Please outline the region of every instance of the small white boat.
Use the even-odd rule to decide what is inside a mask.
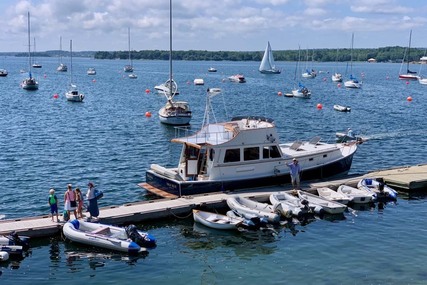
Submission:
[[[268,220],[268,222],[273,223],[278,223],[280,219],[280,214],[276,213],[274,208],[271,204],[257,202],[243,197],[238,196],[234,196],[227,199],[227,205],[233,210],[242,216],[248,219],[252,219],[254,215],[260,218],[264,218]]]
[[[96,71],[95,68],[91,67],[92,68],[88,68],[87,73],[87,75],[96,75]]]
[[[315,71],[306,70],[306,72],[302,73],[302,77],[305,78],[310,79],[314,79],[316,76],[317,75]]]
[[[419,77],[418,80],[419,83],[423,85],[427,85],[427,78],[425,78]]]
[[[370,192],[365,189],[361,189],[353,187],[346,185],[340,185],[337,190],[337,192],[342,193],[350,197],[352,203],[358,204],[367,203],[373,202],[375,199],[375,194],[374,194]]]
[[[348,88],[358,89],[362,87],[362,83],[358,81],[358,79],[352,76],[350,76],[350,79],[344,82],[344,86]]]
[[[20,236],[14,232],[9,235],[0,235],[0,246],[8,246],[15,245],[22,246],[24,250],[26,250],[30,247],[29,246],[30,237],[26,236]]]
[[[137,79],[137,75],[134,73],[132,73],[127,76],[131,79]]]
[[[194,221],[204,225],[211,228],[223,230],[229,230],[236,229],[243,221],[243,219],[233,218],[226,215],[225,215],[209,212],[193,209],[193,215]]]
[[[235,74],[237,75],[233,75],[227,78],[230,80],[228,81],[240,83],[245,83],[246,81],[245,77],[241,74]]]
[[[301,84],[299,84],[298,88],[293,89],[292,92],[293,97],[299,98],[303,98],[307,99],[311,98],[311,92],[308,88]]]
[[[195,80],[194,78],[194,85],[204,85],[204,80],[200,78],[196,78]]]
[[[298,194],[298,197],[301,199],[307,200],[314,213],[321,213],[323,209],[323,211],[330,214],[338,214],[342,213],[346,210],[347,206],[343,204],[337,202],[331,201],[319,196],[306,192],[299,190],[297,190]]]
[[[368,137],[360,135],[361,134],[355,133],[351,134],[343,132],[336,132],[336,142],[340,143],[355,142],[359,143],[360,144],[367,141],[368,139]]]
[[[217,72],[217,69],[213,67],[210,67],[208,70],[208,72]]]
[[[370,192],[374,194],[376,194],[376,199],[379,200],[396,200],[397,198],[397,191],[385,184],[382,178],[363,178],[358,182],[357,186],[359,189],[363,189]]]
[[[337,202],[342,204],[347,205],[351,199],[350,197],[345,194],[344,193],[335,191],[327,187],[319,187],[321,188],[317,188],[317,191],[319,196],[331,201]]]
[[[8,71],[5,69],[0,69],[0,77],[6,77],[8,75]]]
[[[338,73],[334,73],[331,77],[332,81],[335,82],[342,82],[343,78],[342,74]]]
[[[342,112],[350,112],[351,110],[352,109],[348,106],[345,106],[336,104],[334,105],[333,106],[334,110]]]
[[[137,231],[135,226],[131,225],[125,228],[97,223],[86,222],[81,220],[73,220],[64,224],[63,229],[63,233],[69,240],[84,244],[122,252],[133,253],[138,253],[146,251],[146,247],[154,247],[156,243],[155,238],[149,234],[141,231]]]
[[[289,193],[283,192],[272,193],[269,197],[270,203],[273,205],[274,209],[279,211],[283,216],[288,217],[294,216],[301,217],[309,213],[309,209],[308,204],[305,200],[303,201],[299,198]]]

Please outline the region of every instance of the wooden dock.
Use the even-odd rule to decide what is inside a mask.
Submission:
[[[121,225],[132,223],[139,223],[173,217],[186,217],[191,214],[192,208],[205,208],[209,209],[222,208],[226,207],[226,200],[230,195],[237,194],[259,201],[267,201],[269,196],[273,192],[291,190],[290,185],[283,186],[267,187],[242,190],[228,193],[222,192],[199,195],[180,197],[172,196],[162,193],[160,189],[149,189],[157,191],[157,194],[164,194],[167,198],[153,200],[106,207],[100,209],[100,222],[107,224]],[[382,177],[386,183],[393,187],[397,187],[407,191],[427,189],[427,165],[416,165],[372,172],[365,175],[357,176],[347,176],[339,180],[313,181],[302,184],[303,189],[309,191],[319,187],[327,186],[336,189],[339,185],[343,184],[355,186],[361,178],[370,177]],[[58,234],[62,231],[62,223],[52,222],[48,215],[43,216],[19,218],[15,219],[0,220],[0,235],[9,234],[14,231],[21,235],[26,235],[32,237],[46,237]],[[139,186],[146,188],[148,184],[142,183]],[[60,215],[60,219],[64,218]]]

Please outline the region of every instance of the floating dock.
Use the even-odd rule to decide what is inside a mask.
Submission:
[[[241,190],[233,192],[222,192],[199,195],[180,197],[174,196],[155,188],[148,189],[160,196],[166,196],[160,199],[126,204],[115,206],[104,207],[100,209],[100,222],[107,224],[121,225],[132,223],[139,223],[174,217],[184,217],[188,216],[193,208],[209,208],[213,209],[226,207],[226,200],[230,195],[237,194],[259,201],[267,201],[269,196],[273,192],[291,190],[291,185],[267,187]],[[339,180],[315,181],[307,182],[302,184],[303,189],[310,191],[319,187],[330,187],[336,189],[339,185],[343,184],[355,186],[360,179],[367,177],[383,178],[386,183],[392,187],[396,187],[402,190],[407,191],[427,189],[427,164],[390,169],[372,172],[362,176],[346,176]],[[62,223],[52,222],[49,215],[42,216],[0,220],[0,235],[7,235],[14,231],[20,235],[24,235],[32,237],[46,237],[58,234],[62,231]],[[150,186],[142,182],[139,186],[145,188]],[[60,219],[64,219],[61,214]]]

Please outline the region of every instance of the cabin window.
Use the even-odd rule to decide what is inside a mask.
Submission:
[[[213,161],[215,153],[215,150],[214,149],[210,149],[209,154],[209,160],[212,161]]]
[[[196,159],[198,157],[199,153],[199,149],[193,147],[187,146],[185,151],[185,155],[187,159]]]
[[[327,154],[325,154],[324,153],[323,158],[326,158],[327,156]]]
[[[278,147],[274,145],[275,146],[267,146],[263,147],[263,159],[274,158],[279,158],[281,156],[279,151]]]
[[[259,147],[250,147],[248,148],[244,148],[244,161],[254,160],[258,160],[260,158],[259,151]]]
[[[240,149],[227,149],[225,153],[224,162],[224,163],[233,162],[239,162],[240,160]]]

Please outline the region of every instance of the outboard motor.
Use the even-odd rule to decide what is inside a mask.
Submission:
[[[154,247],[156,243],[154,237],[153,237],[148,234],[141,235],[138,231],[136,226],[132,224],[124,228],[126,232],[126,233],[129,239],[130,239],[139,245],[143,247]]]
[[[12,245],[17,245],[22,246],[23,250],[28,250],[29,248],[29,238],[26,237],[21,239],[15,231],[6,237],[14,244]]]

